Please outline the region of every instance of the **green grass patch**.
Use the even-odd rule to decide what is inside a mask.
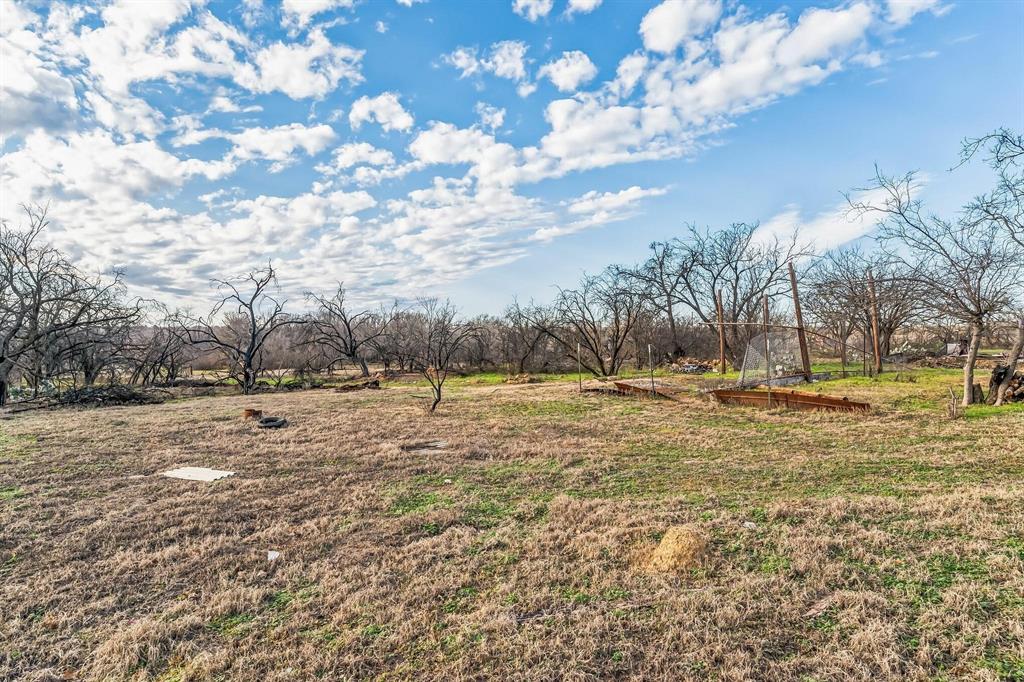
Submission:
[[[0,489],[0,501],[8,501],[16,499],[25,495],[25,492],[21,489],[17,487],[4,487]]]
[[[419,491],[400,495],[394,499],[388,511],[391,516],[402,516],[427,512],[436,507],[447,506],[451,503],[449,499],[435,492]]]
[[[254,619],[254,615],[243,613],[230,613],[214,619],[207,624],[206,628],[225,636],[236,637],[240,637],[248,632]]]

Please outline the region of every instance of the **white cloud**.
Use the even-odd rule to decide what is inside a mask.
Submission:
[[[578,232],[591,227],[621,221],[637,215],[637,204],[644,199],[650,197],[661,196],[667,193],[668,188],[642,188],[636,185],[617,192],[600,192],[593,190],[563,204],[567,206],[567,212],[572,218],[570,222],[563,221],[558,224],[536,230],[530,237],[534,240],[547,241],[557,237]]]
[[[320,98],[332,92],[342,80],[356,85],[364,80],[359,68],[364,52],[342,44],[334,45],[319,28],[309,31],[306,45],[277,42],[258,51],[255,56],[255,66],[246,64],[238,70],[235,79],[239,84],[255,92],[266,93],[279,90],[293,99]]]
[[[477,47],[459,47],[451,53],[442,56],[442,60],[460,71],[460,79],[485,72],[489,72],[498,77],[514,81],[518,84],[517,90],[523,98],[535,91],[536,86],[528,81],[527,63],[526,54],[529,48],[525,42],[508,40],[492,44],[487,57],[479,57]]]
[[[941,16],[947,13],[952,9],[952,5],[945,5],[939,0],[887,0],[887,20],[896,27],[903,27],[910,23],[917,14],[927,11],[936,16]]]
[[[767,242],[775,238],[786,239],[797,233],[801,242],[806,244],[819,253],[847,244],[871,232],[876,224],[876,220],[868,215],[855,215],[850,213],[848,204],[844,202],[809,218],[804,218],[799,206],[791,205],[761,224],[755,234],[755,239],[760,242]],[[875,202],[884,200],[884,192],[874,190],[859,193],[853,198],[858,201]]]
[[[538,77],[548,77],[558,90],[565,92],[573,92],[579,89],[580,85],[590,81],[597,75],[598,71],[596,67],[585,53],[581,51],[573,51],[569,52],[563,52],[560,58],[544,65],[538,72]]]
[[[517,81],[525,80],[527,76],[525,61],[525,55],[528,48],[525,42],[512,40],[498,42],[493,45],[489,59],[484,63],[484,67],[499,77]]]
[[[331,10],[342,8],[351,9],[354,5],[354,0],[283,0],[281,6],[285,27],[303,28],[308,25],[310,21],[315,15]]]
[[[414,122],[413,117],[402,106],[396,93],[386,92],[373,98],[362,96],[353,103],[349,116],[350,125],[354,130],[359,128],[365,121],[376,121],[386,131],[396,130],[403,131],[409,130]]]
[[[502,127],[506,113],[505,109],[496,107],[483,102],[479,102],[475,105],[474,110],[480,118],[480,122],[482,127],[493,132]]]
[[[721,0],[665,0],[652,9],[643,17],[640,27],[640,32],[645,48],[651,51],[666,53],[674,52],[687,39],[700,34],[715,22],[721,14]]]
[[[338,169],[347,169],[357,165],[386,166],[392,166],[395,162],[394,156],[390,151],[377,148],[366,142],[349,143],[337,148],[333,153],[333,166]]]
[[[533,23],[542,17],[546,17],[552,9],[553,5],[553,0],[514,0],[513,5],[513,11]]]
[[[234,164],[263,158],[275,162],[270,168],[270,172],[278,172],[295,163],[299,150],[311,156],[318,154],[329,146],[337,137],[331,126],[322,124],[308,127],[298,123],[292,123],[269,128],[258,127],[248,128],[238,132],[227,132],[216,129],[201,129],[188,127],[171,142],[177,147],[195,145],[210,139],[226,139],[234,145],[225,158],[225,162]]]
[[[566,12],[569,15],[576,13],[586,14],[592,12],[601,5],[602,0],[569,0]]]
[[[73,82],[64,76],[45,51],[42,39],[36,34],[39,28],[36,16],[15,4],[3,3],[3,19],[0,23],[0,139],[10,134],[26,132],[40,126],[52,129],[65,129],[72,123],[79,108]]]
[[[375,30],[379,33],[383,34],[387,32],[389,27],[384,21],[379,20],[375,22]]]

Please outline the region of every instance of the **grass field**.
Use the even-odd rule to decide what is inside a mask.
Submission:
[[[957,371],[923,370],[907,376],[829,382],[821,390],[873,402],[871,415],[817,414],[716,406],[694,395],[682,403],[577,394],[571,379],[512,387],[483,377],[456,380],[436,415],[425,414],[421,388],[407,385],[346,394],[322,391],[195,399],[154,406],[24,413],[0,420],[0,678],[33,680],[584,679],[1022,680],[1024,668],[1024,407],[974,407],[959,421],[945,418],[947,387],[959,384]],[[651,573],[644,563],[668,528],[685,524],[696,527],[710,542],[700,563],[684,572]],[[212,483],[171,480],[154,474],[185,464],[233,470],[236,476]],[[260,431],[239,416],[250,405],[291,420],[283,430]],[[401,448],[440,438],[447,447],[418,451]]]

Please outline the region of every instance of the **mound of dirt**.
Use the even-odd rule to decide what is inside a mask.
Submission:
[[[667,530],[660,543],[645,564],[647,571],[654,573],[669,573],[682,571],[697,566],[706,554],[707,550],[707,538],[696,528],[692,526],[673,526]]]

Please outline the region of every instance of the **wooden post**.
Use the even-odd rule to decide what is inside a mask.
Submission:
[[[724,375],[726,371],[725,334],[724,321],[724,305],[722,299],[721,291],[715,292],[716,310],[718,321],[719,351],[719,363],[720,361],[719,373]]]
[[[654,375],[654,369],[652,349],[652,346],[649,342],[648,347],[649,362],[650,370],[651,388],[652,398],[656,393],[656,389]]]
[[[582,394],[582,388],[583,390],[582,381],[582,369],[581,356],[580,352],[581,350],[579,341],[577,344],[578,376],[579,393]]]
[[[769,311],[768,298],[765,294],[763,297],[763,331],[767,381],[766,384],[768,392],[768,407],[772,407],[771,388],[770,382],[771,378],[770,344],[768,335],[769,325]]]
[[[874,364],[875,376],[882,374],[882,363],[879,334],[879,325],[875,286],[872,272],[869,267],[867,274],[871,321],[871,328],[873,340]]]
[[[804,329],[795,271],[793,264],[790,262],[788,267],[791,284],[794,308],[797,326],[798,338],[804,376],[807,382],[811,382],[811,367],[806,335]]]

